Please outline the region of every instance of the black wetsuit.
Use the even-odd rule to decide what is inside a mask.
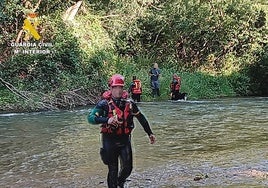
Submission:
[[[133,166],[133,162],[131,142],[131,134],[125,134],[119,135],[106,133],[102,133],[102,141],[101,156],[104,164],[108,165],[109,170],[107,180],[109,188],[118,188],[116,186],[123,187],[124,183],[131,173]],[[88,121],[93,124],[106,123],[108,122],[108,113],[109,111],[108,100],[104,99],[105,100],[101,100],[91,112],[88,117]],[[148,122],[144,116],[139,110],[136,104],[131,100],[132,109],[131,116],[132,121],[130,121],[133,125],[128,126],[134,127],[133,120],[134,115],[143,127],[148,136],[153,134],[150,127]],[[112,99],[116,106],[120,108],[120,110],[124,111],[127,101],[124,99]],[[119,164],[118,159],[120,159],[120,172],[119,169]],[[119,170],[119,175],[117,174]]]

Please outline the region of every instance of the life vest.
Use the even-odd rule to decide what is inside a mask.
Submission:
[[[132,93],[135,94],[141,94],[142,93],[141,86],[141,81],[139,80],[133,80],[134,86],[133,88],[132,86]]]
[[[107,91],[103,93],[102,97],[108,101],[108,118],[115,116],[117,116],[117,119],[121,122],[122,120],[122,124],[119,124],[116,128],[114,125],[110,125],[107,123],[102,124],[101,127],[101,133],[113,134],[118,135],[124,135],[122,134],[128,135],[130,134],[134,127],[133,118],[130,117],[132,113],[132,105],[130,101],[126,100],[128,96],[128,92],[124,91],[122,97],[124,101],[125,99],[125,107],[123,111],[117,107],[111,97],[111,92],[109,91]]]
[[[181,82],[180,77],[174,78],[175,80],[174,82],[174,79],[170,85],[171,91],[179,91],[180,90]]]

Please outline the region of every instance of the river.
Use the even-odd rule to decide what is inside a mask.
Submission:
[[[139,123],[135,119],[136,127],[132,136],[133,144],[134,170],[126,183],[126,187],[148,188],[201,187],[268,187],[268,98],[257,97],[253,98],[229,98],[209,100],[170,102],[142,102],[137,105],[148,119],[157,138],[157,143],[152,146]],[[91,107],[76,110],[30,113],[18,113],[0,114],[0,187],[25,188],[31,187],[35,188],[58,187],[76,188],[85,187],[106,187],[107,168],[101,161],[99,155],[99,126],[88,124],[86,118]]]

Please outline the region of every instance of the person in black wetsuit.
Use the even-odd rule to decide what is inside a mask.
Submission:
[[[92,124],[101,124],[102,142],[102,147],[100,151],[101,157],[104,164],[108,165],[108,175],[107,179],[108,187],[111,188],[123,187],[126,180],[130,175],[133,167],[133,163],[131,141],[131,132],[134,127],[133,117],[135,116],[143,127],[149,138],[151,144],[155,143],[156,139],[145,116],[141,112],[133,100],[128,99],[128,93],[123,90],[124,84],[124,77],[118,74],[114,74],[110,79],[108,84],[111,89],[103,93],[102,97],[103,97],[91,111],[88,116],[88,122]],[[119,168],[119,158],[120,160],[120,171],[118,174]]]

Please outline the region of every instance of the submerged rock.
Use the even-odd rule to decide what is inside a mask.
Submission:
[[[194,181],[198,181],[209,177],[208,176],[207,174],[204,175],[203,174],[195,176]]]

